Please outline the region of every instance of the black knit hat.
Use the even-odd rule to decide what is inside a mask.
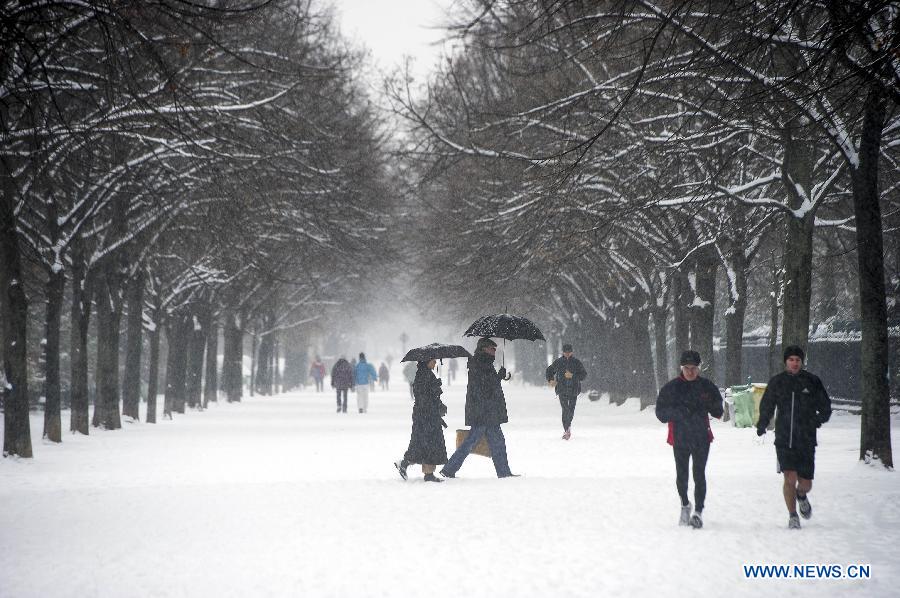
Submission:
[[[805,354],[803,350],[800,346],[794,345],[789,345],[784,348],[783,359],[786,362],[789,357],[794,356],[799,357],[801,361],[805,362]]]
[[[573,352],[573,348],[572,344],[568,343],[566,343],[562,345],[562,351],[563,353],[568,352]]]
[[[691,350],[686,350],[681,354],[680,361],[681,366],[688,365],[699,366],[702,360],[700,355],[697,351]]]

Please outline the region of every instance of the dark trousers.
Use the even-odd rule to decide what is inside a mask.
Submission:
[[[316,389],[317,392],[321,392],[323,389],[323,379],[321,378],[314,378]]]
[[[695,511],[702,511],[704,507],[706,488],[705,469],[709,453],[710,443],[702,443],[697,446],[675,446],[673,449],[676,466],[676,487],[683,506],[688,503],[688,475],[689,459],[692,459],[692,472],[694,484]]]
[[[347,409],[348,389],[337,389],[337,407],[341,409],[344,413]]]
[[[569,430],[573,419],[577,398],[577,396],[559,395],[559,400],[562,410],[562,423],[564,430]]]

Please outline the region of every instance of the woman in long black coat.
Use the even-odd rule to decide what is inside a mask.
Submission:
[[[407,480],[407,467],[412,463],[421,463],[425,481],[434,482],[443,482],[433,474],[437,465],[447,463],[447,454],[443,429],[445,425],[442,418],[447,412],[447,406],[439,399],[442,393],[441,382],[432,371],[437,361],[433,359],[427,362],[420,361],[412,385],[415,403],[412,414],[412,430],[409,446],[402,460],[395,462],[395,466],[403,479]]]

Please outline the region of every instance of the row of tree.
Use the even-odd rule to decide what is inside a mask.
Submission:
[[[406,150],[431,209],[416,215],[428,224],[429,259],[441,263],[428,271],[432,291],[456,297],[459,311],[494,309],[507,303],[555,324],[553,333],[574,340],[609,392],[652,400],[656,388],[671,375],[670,348],[697,348],[711,370],[717,320],[722,320],[726,386],[742,382],[741,353],[751,279],[762,280],[771,293],[768,309],[756,311],[754,321],[771,316],[771,340],[789,344],[808,345],[816,240],[855,252],[857,289],[850,294],[862,327],[862,425],[860,459],[878,459],[891,468],[888,362],[888,296],[900,297],[900,283],[886,275],[884,233],[897,237],[900,176],[900,12],[894,2],[872,0],[732,2],[705,0],[555,1],[471,0],[456,28],[457,49],[420,99],[400,80],[389,86],[395,109],[410,125],[411,141]],[[830,266],[824,283],[836,292],[840,267]],[[724,289],[725,305],[717,304],[716,285]]]
[[[155,421],[158,377],[164,366],[166,415],[216,399],[220,386],[230,401],[241,400],[245,333],[258,338],[257,390],[272,389],[280,336],[330,312],[387,253],[384,222],[390,207],[381,124],[357,81],[361,56],[340,38],[329,15],[306,0],[218,0],[212,3],[171,0],[5,2],[0,9],[0,293],[3,348],[4,455],[31,456],[28,383],[39,384],[44,403],[44,437],[61,441],[61,389],[68,387],[72,431],[88,435],[89,427],[120,428],[122,415],[137,419],[143,381],[147,382],[148,421]],[[224,342],[220,383],[217,364],[219,333]],[[164,364],[159,364],[162,331],[168,348]],[[89,391],[96,387],[93,415],[89,415]]]

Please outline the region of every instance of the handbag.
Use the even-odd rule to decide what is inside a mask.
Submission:
[[[470,453],[490,458],[492,456],[491,451],[486,439],[486,435],[482,435],[482,436],[472,449]],[[456,446],[458,449],[468,436],[470,429],[456,429]]]

